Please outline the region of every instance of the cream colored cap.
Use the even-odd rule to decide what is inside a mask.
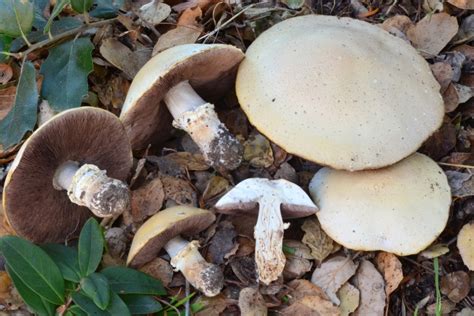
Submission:
[[[373,169],[393,164],[414,152],[441,125],[444,112],[443,100],[439,92],[440,86],[433,76],[427,63],[413,47],[378,27],[355,19],[326,16],[309,15],[290,19],[279,23],[263,33],[251,44],[246,53],[246,57],[239,67],[236,83],[236,91],[241,105],[253,125],[274,142],[289,152],[309,160],[338,169],[354,170]]]
[[[429,246],[439,235],[445,227],[448,219],[451,200],[451,195],[446,176],[437,164],[427,156],[416,153],[398,163],[385,169],[355,172],[349,172],[324,168],[318,171],[310,183],[309,189],[314,201],[319,205],[320,211],[316,214],[324,231],[334,240],[347,248],[366,251],[381,250],[404,256],[417,253]]]

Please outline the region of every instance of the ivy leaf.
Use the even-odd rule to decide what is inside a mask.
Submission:
[[[122,295],[121,297],[122,299],[128,307],[130,311],[133,315],[142,314],[150,314],[158,312],[163,309],[162,308],[161,304],[155,299],[151,296],[145,295]]]
[[[91,298],[96,305],[102,310],[105,310],[109,304],[110,300],[110,287],[107,278],[99,273],[92,273],[88,277],[81,279],[81,288],[85,294]]]
[[[85,37],[73,40],[62,44],[51,49],[47,58],[44,62],[41,67],[40,73],[44,75],[41,94],[49,103],[55,112],[60,112],[67,109],[77,107],[81,105],[82,98],[87,95],[88,87],[87,76],[93,70],[92,55],[93,46],[89,38]]]
[[[46,315],[49,316],[54,316],[55,312],[56,306],[49,302],[44,299],[29,288],[25,284],[15,272],[7,265],[5,267],[8,274],[13,282],[15,287],[22,298],[29,307],[40,316]]]
[[[27,131],[32,131],[36,123],[37,113],[38,92],[37,89],[35,68],[31,62],[25,62],[22,66],[19,81],[16,92],[14,104],[12,108],[5,118],[0,123],[0,143],[6,149],[20,142]]]
[[[78,283],[80,282],[81,278],[78,262],[78,255],[75,249],[58,244],[47,244],[42,246],[42,248],[53,260],[58,266],[65,280],[66,280]]]
[[[102,231],[98,223],[94,218],[90,218],[84,225],[80,234],[78,248],[78,258],[79,268],[82,276],[85,277],[96,271],[96,270],[100,263],[103,254],[104,244],[104,239]]]
[[[114,267],[109,267],[101,271],[108,279],[112,291],[119,294],[138,294],[161,295],[165,295],[166,293],[160,281],[142,272],[124,267],[116,266]]]
[[[64,282],[60,270],[54,262],[41,248],[26,240],[15,236],[5,236],[0,238],[0,249],[10,269],[18,278],[22,282],[24,286],[53,304],[60,305],[64,303]]]
[[[14,37],[22,36],[22,32],[25,35],[31,31],[32,26],[34,18],[34,5],[30,1],[26,0],[0,0],[0,33]]]
[[[87,12],[92,6],[93,2],[93,0],[71,0],[71,5],[73,9],[77,12],[82,14],[83,13]]]
[[[69,4],[70,2],[70,0],[58,0],[55,5],[47,22],[43,30],[43,33],[46,34],[50,31],[51,25],[52,24],[54,19],[58,16],[65,6]]]

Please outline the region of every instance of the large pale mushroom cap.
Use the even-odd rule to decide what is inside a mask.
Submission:
[[[414,152],[441,125],[444,112],[443,101],[439,91],[439,85],[433,76],[427,62],[408,44],[376,26],[355,19],[310,15],[290,19],[279,23],[260,35],[247,50],[246,57],[239,67],[236,83],[236,90],[241,106],[254,126],[274,142],[295,155],[338,169],[354,170],[373,169],[393,164]]]
[[[124,124],[130,137],[133,150],[145,149],[149,143],[155,144],[163,140],[163,136],[170,128],[171,116],[166,107],[161,103],[168,91],[177,84],[182,81],[188,80],[194,89],[206,100],[211,101],[229,91],[233,84],[237,67],[244,56],[243,52],[234,46],[221,44],[186,44],[170,48],[156,55],[145,64],[137,74],[131,85],[124,103],[120,117]]]
[[[428,157],[418,152],[398,163],[384,169],[366,171],[352,172],[324,168],[317,172],[310,184],[309,189],[314,201],[319,205],[320,211],[316,214],[325,232],[337,242],[350,249],[369,251],[374,250],[382,250],[400,255],[408,255],[417,253],[432,243],[444,229],[448,219],[451,200],[450,188],[445,175],[436,163]]]

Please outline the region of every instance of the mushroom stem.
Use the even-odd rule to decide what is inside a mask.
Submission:
[[[242,159],[243,148],[239,141],[233,136],[219,119],[214,109],[214,105],[206,102],[197,94],[188,81],[182,81],[168,91],[164,99],[167,106],[174,119],[173,125],[177,128],[181,129],[187,132],[198,146],[209,164],[215,167],[232,170],[238,167]]]
[[[286,259],[282,250],[284,230],[288,228],[289,224],[284,224],[280,209],[281,200],[275,196],[265,197],[259,201],[259,209],[258,218],[254,232],[254,236],[256,241],[255,252],[255,257],[259,278],[265,285],[279,278],[284,269]]]
[[[198,241],[193,241],[189,242],[178,236],[170,240],[164,247],[171,258],[171,264],[175,269],[177,271],[181,271],[189,283],[209,297],[215,296],[219,294],[223,286],[223,281],[224,279],[222,270],[217,265],[209,263],[203,258],[198,249],[199,245]]]
[[[130,207],[130,193],[127,184],[119,180],[108,177],[105,170],[101,170],[97,166],[89,164],[85,164],[79,167],[79,163],[73,161],[69,161],[62,164],[57,170],[53,179],[53,185],[56,190],[66,190],[70,200],[74,203],[89,208],[97,217],[110,217],[118,215]]]

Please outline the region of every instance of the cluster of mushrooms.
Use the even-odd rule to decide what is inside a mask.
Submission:
[[[234,170],[242,162],[243,146],[219,119],[212,103],[235,86],[240,105],[253,126],[273,142],[292,154],[325,166],[316,173],[309,186],[310,198],[301,187],[288,181],[253,178],[242,181],[220,199],[215,206],[217,213],[234,213],[238,210],[258,216],[254,234],[256,242],[255,257],[259,280],[267,284],[279,278],[286,264],[282,248],[284,230],[289,226],[283,220],[316,214],[325,232],[338,243],[355,250],[382,250],[404,256],[417,253],[432,243],[443,230],[448,220],[451,196],[446,176],[433,160],[415,151],[442,123],[444,108],[438,85],[427,63],[412,46],[376,26],[355,19],[309,15],[280,22],[259,36],[244,53],[233,46],[220,44],[196,44],[173,47],[153,57],[134,78],[119,118],[102,109],[83,107],[62,112],[42,125],[22,146],[8,174],[4,190],[4,207],[9,224],[18,234],[36,242],[61,242],[76,235],[90,214],[103,218],[116,217],[130,208],[130,192],[126,182],[132,167],[133,153],[161,143],[169,136],[170,123],[188,133],[198,146],[208,164],[218,170]],[[223,273],[219,266],[209,263],[200,255],[198,242],[188,240],[211,225],[216,219],[212,211],[186,206],[176,206],[161,211],[149,218],[135,233],[126,264],[139,268],[156,257],[164,247],[173,265],[194,287],[208,296],[218,295],[223,286]]]

